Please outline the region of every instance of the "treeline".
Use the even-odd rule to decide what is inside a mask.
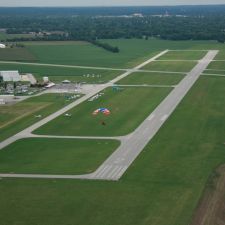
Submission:
[[[38,17],[30,16],[7,16],[0,15],[0,29],[5,28],[8,33],[28,33],[33,32],[37,33],[58,31],[64,32],[68,35],[58,35],[54,34],[41,37],[37,35],[30,38],[15,38],[14,41],[45,40],[94,40],[107,39],[130,38],[144,38],[155,37],[170,40],[216,40],[220,42],[225,42],[225,11],[223,15],[188,16],[167,16],[169,15],[157,16],[131,17],[124,17],[80,16],[66,16],[54,17],[42,16]],[[120,49],[110,46],[98,41],[94,41],[93,44],[116,53]]]
[[[101,15],[106,16],[113,16],[130,15],[136,13],[140,13],[146,16],[164,14],[167,12],[171,15],[189,15],[193,16],[206,15],[223,15],[225,10],[225,5],[193,5],[187,6],[180,5],[176,6],[142,6],[106,7],[57,7],[10,7],[8,8],[4,7],[0,7],[0,15],[11,16],[44,16],[48,15],[50,17],[54,17],[59,16],[63,17],[68,16],[97,16]]]
[[[119,53],[119,51],[120,51],[118,47],[112,46],[110,44],[101,42],[97,40],[89,40],[88,42],[92,43],[94,45],[102,48],[108,51],[115,53]]]

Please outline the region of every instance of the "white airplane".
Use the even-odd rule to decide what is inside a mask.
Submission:
[[[42,115],[35,115],[35,118],[42,118]]]

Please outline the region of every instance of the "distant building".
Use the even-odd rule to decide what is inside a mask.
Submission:
[[[134,17],[142,17],[140,18],[144,17],[143,14],[139,13],[135,13],[131,15]]]
[[[21,81],[21,76],[20,76],[18,71],[0,71],[0,76],[4,82],[17,82]]]
[[[43,77],[43,81],[45,85],[47,83],[49,82],[49,78],[47,77]]]
[[[1,43],[0,44],[0,48],[6,48],[6,45],[5,45]]]

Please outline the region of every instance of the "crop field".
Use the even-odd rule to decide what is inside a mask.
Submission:
[[[168,94],[173,88],[131,88],[126,87],[119,91],[115,91],[109,88],[104,91],[104,95],[91,102],[87,101],[79,105],[67,113],[73,115],[68,118],[61,116],[52,121],[35,131],[35,133],[41,134],[62,135],[68,135],[75,136],[73,135],[96,136],[116,136],[128,134],[133,131]],[[108,108],[112,112],[108,117],[102,114],[95,116],[91,115],[95,110],[102,107]],[[101,125],[103,120],[106,124],[106,126]]]
[[[94,181],[64,180],[48,180],[4,179],[0,180],[0,197],[1,201],[0,208],[1,212],[0,219],[7,225],[33,225],[40,224],[44,225],[55,224],[93,225],[102,224],[109,225],[113,224],[122,225],[151,224],[166,225],[190,224],[193,213],[209,176],[218,165],[225,162],[224,157],[224,131],[225,125],[224,114],[225,106],[223,97],[225,80],[217,77],[201,77],[197,83],[179,106],[176,111],[138,158],[120,181],[116,182]]]
[[[148,65],[143,68],[147,70],[157,71],[174,72],[186,72],[186,73],[192,70],[192,69],[197,63],[198,62],[188,61],[155,61],[148,64]]]
[[[37,79],[40,79],[45,76],[48,76],[51,81],[56,82],[60,82],[66,79],[75,82],[100,83],[103,83],[113,79],[114,78],[118,75],[122,73],[123,71],[100,70],[93,69],[89,69],[73,68],[48,66],[40,65],[42,66],[34,65],[29,65],[0,63],[0,70],[17,70],[21,73],[30,73],[34,74]]]
[[[35,56],[32,54],[25,48],[7,48],[3,49],[0,49],[0,60],[9,61],[28,61],[35,62],[36,60]]]
[[[212,42],[204,41],[181,41],[177,42],[173,41],[168,41],[153,39],[148,40],[134,39],[127,40],[123,39],[116,40],[103,40],[101,41],[109,43],[113,46],[118,46],[120,49],[120,53],[111,53],[85,42],[24,42],[26,49],[32,57],[32,60],[37,60],[37,62],[58,64],[75,65],[95,66],[118,67],[127,68],[135,66],[159,52],[166,49],[176,50],[178,49],[189,50],[218,49],[225,50],[224,46],[213,41]],[[24,59],[23,61],[29,61],[30,58],[25,59],[22,52],[17,58],[11,58],[10,61]],[[204,51],[192,53],[191,52],[193,59],[198,59]],[[189,60],[190,56],[187,52],[181,57]],[[216,59],[223,59],[224,54],[220,53]],[[0,60],[9,60],[8,56],[4,59],[4,55],[0,56]],[[168,55],[171,57],[172,52]],[[174,52],[172,56],[174,59]]]
[[[185,76],[185,74],[175,74],[161,73],[151,72],[153,73],[142,72],[138,72],[130,75],[118,82],[118,84],[130,85],[141,85],[145,84],[150,85],[175,85],[179,83]]]
[[[36,43],[32,45],[32,42],[26,45],[28,50],[35,56],[39,62],[44,63],[56,64],[75,65],[95,66],[112,67],[119,67],[126,68],[128,65],[133,67],[133,66],[138,64],[143,61],[147,57],[149,58],[157,53],[149,48],[145,49],[147,44],[140,42],[139,46],[135,46],[133,42],[128,45],[124,45],[118,41],[121,50],[119,54],[115,53],[111,53],[105,50],[88,43],[82,42],[83,43],[78,42],[78,44],[75,42],[68,43],[64,45],[60,44],[51,45],[47,45],[42,42],[39,45]]]
[[[66,100],[64,96],[59,94],[46,94],[41,96],[36,97],[32,97],[24,101],[18,103],[14,105],[6,105],[0,107],[0,134],[1,132],[0,141],[1,141],[13,135],[23,129],[36,122],[40,120],[41,118],[36,118],[35,115],[42,115],[43,118],[56,111],[71,102]]]
[[[93,172],[119,145],[119,141],[105,140],[85,140],[63,139],[51,139],[31,138],[20,140],[8,146],[0,152],[0,173],[22,173],[31,174],[29,173],[38,174],[81,174]],[[29,148],[33,145],[32,149]]]
[[[208,52],[204,51],[193,51],[189,50],[191,51],[170,51],[164,55],[159,58],[159,60],[199,60],[204,57],[204,55]]]
[[[24,38],[22,37],[26,38],[30,38],[34,36],[35,35],[29,34],[8,34],[1,32],[0,33],[0,39],[1,41],[5,41],[7,39],[20,38]]]

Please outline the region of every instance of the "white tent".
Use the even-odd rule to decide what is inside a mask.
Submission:
[[[65,84],[71,83],[72,82],[68,80],[64,80],[64,81],[61,82]]]
[[[6,48],[6,45],[5,45],[1,43],[0,44],[0,48]]]

